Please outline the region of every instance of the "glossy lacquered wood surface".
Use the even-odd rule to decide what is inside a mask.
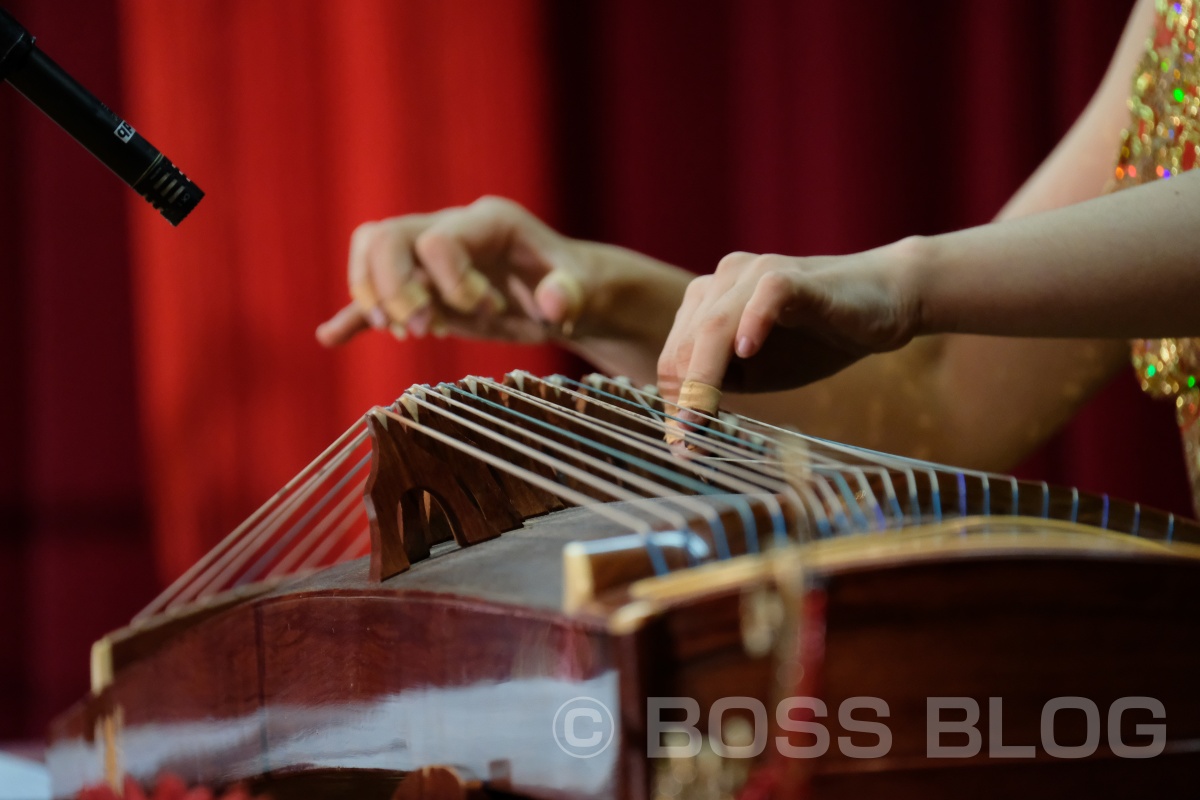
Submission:
[[[609,644],[594,626],[542,612],[448,596],[380,590],[371,593],[344,588],[262,598],[209,619],[165,643],[155,657],[126,666],[104,697],[105,705],[122,707],[123,769],[147,783],[163,770],[210,785],[305,770],[386,770],[397,774],[432,764],[455,764],[479,779],[502,772],[515,790],[547,796],[606,797],[619,776],[616,755],[579,762],[556,748],[552,722],[557,707],[578,694],[592,696],[616,707],[617,680]],[[85,745],[70,735],[87,727],[65,725],[51,752],[52,768],[61,776],[80,773],[67,762],[86,762]],[[102,780],[95,758],[87,782]],[[55,786],[60,796],[80,788],[64,784]],[[365,563],[359,563],[363,586],[368,586]]]
[[[1040,549],[995,532],[990,544],[945,534],[836,543],[795,556],[803,589],[785,624],[803,632],[804,647],[792,652],[750,654],[743,633],[746,596],[766,586],[764,575],[724,582],[717,566],[709,577],[653,592],[617,591],[578,615],[562,615],[552,600],[562,585],[551,569],[553,542],[586,517],[575,509],[543,518],[521,531],[466,549],[441,544],[407,572],[381,584],[371,581],[365,559],[320,573],[225,611],[175,635],[151,657],[126,665],[86,713],[65,719],[50,755],[56,776],[98,775],[100,755],[85,751],[92,718],[120,706],[125,770],[148,781],[163,769],[209,784],[242,779],[297,788],[311,774],[313,791],[361,784],[363,794],[385,793],[404,772],[437,764],[455,765],[468,780],[533,797],[643,797],[651,790],[654,764],[645,758],[647,697],[690,697],[700,703],[702,731],[712,702],[731,695],[757,698],[767,706],[788,691],[821,698],[834,710],[846,697],[872,695],[889,702],[894,745],[886,757],[867,761],[841,758],[835,749],[819,760],[785,763],[783,796],[858,797],[873,791],[890,798],[998,797],[1019,785],[1027,797],[1049,797],[1085,785],[1092,797],[1118,797],[1131,781],[1166,792],[1195,759],[1184,751],[1147,763],[1113,759],[1105,749],[1081,764],[1050,759],[942,761],[925,758],[925,701],[930,695],[975,697],[986,712],[990,696],[1004,697],[1004,744],[1027,743],[1046,698],[1081,694],[1104,708],[1117,696],[1152,696],[1167,704],[1172,749],[1200,739],[1196,675],[1200,657],[1193,635],[1200,562],[1159,546],[1118,546],[1099,534],[1079,542],[1046,530]],[[596,759],[573,759],[555,745],[552,716],[564,702],[581,695],[599,699],[615,712],[617,732],[611,753]],[[626,631],[613,628],[622,611],[651,602],[652,608]],[[1071,718],[1063,716],[1062,739],[1072,742]],[[835,718],[827,721],[833,740],[843,734]],[[489,567],[488,551],[505,557]]]
[[[1041,557],[1013,555],[1006,557],[844,571],[823,581],[823,657],[794,688],[813,689],[835,710],[849,697],[868,696],[886,699],[893,742],[888,756],[863,761],[844,756],[837,747],[817,763],[792,762],[793,787],[808,785],[812,797],[833,799],[868,796],[908,797],[1049,798],[1082,791],[1089,797],[1183,796],[1190,784],[1181,778],[1200,767],[1200,683],[1200,642],[1194,634],[1200,606],[1198,563],[1193,559]],[[1084,697],[1100,708],[1102,733],[1096,753],[1079,762],[1049,756],[1042,740],[1041,714],[1048,701],[1064,697]],[[981,709],[982,754],[966,760],[928,757],[929,696],[973,699]],[[1108,711],[1116,700],[1128,697],[1150,697],[1165,705],[1166,720],[1154,720],[1147,711],[1125,713],[1120,722],[1123,743],[1148,745],[1150,737],[1135,733],[1136,724],[1166,723],[1166,754],[1150,760],[1119,758],[1110,749]],[[1079,745],[1086,739],[1083,712],[1062,711],[1053,719],[1056,742]],[[988,757],[991,744],[1035,747],[1033,758]],[[834,740],[847,734],[833,717],[825,721]],[[999,698],[999,718],[990,714],[990,698]],[[947,744],[963,744],[963,736],[946,738]]]
[[[706,737],[722,736],[707,714],[721,698],[744,697],[769,708],[788,693],[819,698],[833,710],[853,696],[887,701],[892,746],[874,759],[851,759],[834,747],[819,758],[780,760],[769,750],[752,761],[783,796],[908,798],[1054,796],[1085,786],[1092,798],[1116,798],[1137,781],[1154,796],[1175,796],[1176,780],[1200,752],[1200,709],[1194,681],[1200,657],[1193,635],[1200,561],[1190,550],[1048,521],[1016,522],[998,518],[921,527],[946,515],[1042,514],[1160,535],[1200,538],[1192,524],[1101,498],[950,471],[857,469],[853,453],[839,489],[811,505],[785,503],[786,485],[756,494],[692,495],[609,503],[614,486],[626,497],[655,474],[641,462],[603,484],[579,471],[511,448],[438,409],[511,410],[542,437],[536,447],[568,453],[587,426],[512,390],[508,388],[481,385],[472,392],[422,390],[368,419],[374,449],[366,496],[373,555],[235,597],[224,594],[119,633],[100,649],[97,693],[58,721],[49,754],[57,797],[124,772],[148,784],[163,770],[217,788],[240,780],[296,797],[337,795],[460,798],[491,792],[541,798],[645,798],[671,786],[655,781],[661,764],[647,758],[649,697],[689,698],[701,709],[697,727]],[[1152,696],[1167,705],[1169,747],[1160,770],[1114,756],[1106,744],[1085,760],[928,757],[926,704],[931,696],[969,696],[986,710],[992,697],[1003,699],[1005,744],[1030,742],[1047,699],[1078,694],[1106,709],[1119,696]],[[610,745],[581,757],[560,739],[559,713],[582,698],[604,712]],[[913,524],[913,529],[821,539],[823,521],[862,516],[860,530]],[[581,399],[541,383],[540,400],[579,411]],[[545,489],[556,483],[577,500],[605,501],[603,506],[571,509]],[[611,408],[595,406],[587,413],[619,427],[631,423]],[[605,473],[623,461],[611,450],[587,463]],[[906,495],[883,505],[866,502],[895,488]],[[648,536],[672,574],[658,576]],[[835,715],[827,721],[832,741],[846,734]],[[687,569],[725,550],[732,560]],[[1063,739],[1079,735],[1066,716]]]

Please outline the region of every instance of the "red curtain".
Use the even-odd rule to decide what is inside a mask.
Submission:
[[[1069,125],[1098,81],[1131,4],[1130,0],[1033,0],[850,4],[828,0],[744,0],[704,4],[675,0],[447,2],[443,0],[198,0],[6,0],[46,50],[130,120],[209,192],[194,215],[175,231],[11,91],[0,92],[0,173],[8,190],[0,223],[7,265],[0,272],[0,373],[10,388],[0,399],[0,565],[0,735],[39,735],[48,717],[86,689],[86,646],[122,621],[374,403],[387,403],[407,385],[522,368],[546,373],[564,362],[549,352],[449,341],[397,342],[373,334],[336,353],[316,348],[312,328],[343,301],[345,244],[354,225],[365,219],[471,201],[485,192],[513,196],[571,233],[616,241],[702,272],[731,250],[835,254],[987,220]],[[1142,399],[1125,376],[1026,468],[1025,473],[1187,510],[1183,468],[1169,410]]]
[[[92,641],[129,618],[155,589],[153,549],[145,519],[129,284],[129,241],[125,221],[126,189],[93,158],[8,86],[0,87],[0,340],[0,597],[0,740],[40,736],[50,716],[78,698],[87,686],[88,650]],[[38,37],[39,46],[116,109],[122,107],[117,24],[111,4],[84,0],[4,0],[3,5]]]
[[[178,231],[145,213],[132,213],[136,312],[151,498],[163,577],[177,575],[373,404],[388,404],[411,383],[451,380],[469,373],[494,375],[517,367],[552,373],[561,359],[550,352],[448,340],[397,342],[381,335],[366,336],[340,352],[323,352],[313,341],[313,327],[345,301],[345,248],[353,226],[368,219],[470,202],[483,194],[509,195],[542,214],[550,213],[546,74],[541,6],[532,2],[341,0],[235,0],[196,3],[126,0],[120,2],[129,103],[139,121],[209,195]]]

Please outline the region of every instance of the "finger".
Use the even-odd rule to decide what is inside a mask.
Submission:
[[[408,308],[399,307],[400,299],[393,301],[393,313],[404,314],[403,322],[393,323],[393,334],[397,325],[417,337],[423,337],[432,330],[434,320],[438,315],[437,304],[430,290],[430,279],[426,272],[418,268],[414,273],[407,290]]]
[[[719,389],[713,386],[689,380],[684,382],[681,388],[679,402],[681,407],[701,412],[711,416],[717,413],[722,393]]]
[[[543,321],[560,327],[566,336],[570,336],[583,311],[585,292],[581,283],[573,274],[561,269],[550,272],[537,286],[534,292],[534,302],[537,310]]]
[[[659,388],[665,399],[673,400],[677,398],[695,353],[697,320],[704,314],[738,283],[740,276],[759,258],[752,253],[734,252],[722,258],[713,274],[701,276],[693,280],[688,286],[659,361]]]
[[[657,364],[658,387],[663,398],[670,402],[675,402],[678,398],[684,373],[691,357],[692,338],[690,332],[692,320],[698,310],[708,299],[708,287],[712,284],[713,276],[705,275],[693,279],[686,288],[682,302],[676,312],[672,327],[666,339]]]
[[[423,218],[410,217],[386,221],[376,226],[367,244],[366,257],[370,284],[373,289],[377,304],[384,310],[391,325],[404,324],[415,314],[430,304],[430,294],[418,277],[412,251],[412,242],[418,226],[423,225]]]
[[[430,294],[420,284],[410,281],[402,284],[389,295],[385,296],[381,303],[389,319],[395,324],[410,323],[430,308]]]
[[[370,323],[357,302],[352,302],[340,310],[332,317],[316,328],[316,337],[320,343],[326,347],[332,347],[339,346],[347,342],[359,333],[370,328]]]
[[[683,383],[693,382],[718,388],[722,386],[728,366],[733,354],[733,338],[736,330],[731,324],[725,323],[719,331],[715,329],[715,322],[703,325],[692,346],[691,356],[682,378]]]
[[[678,399],[677,419],[667,421],[665,440],[673,447],[689,448],[696,446],[687,442],[685,437],[687,431],[705,427],[705,416],[715,412],[726,370],[732,355],[732,343],[736,328],[739,310],[731,300],[730,293],[715,297],[696,311],[690,324],[681,329],[683,339],[691,344],[686,365],[679,371],[682,375]]]
[[[728,365],[734,353],[734,343],[741,314],[751,289],[739,283],[700,312],[689,328],[693,340],[690,359],[683,373],[683,380],[720,388],[723,383]]]
[[[758,281],[741,315],[735,338],[735,353],[741,358],[750,358],[761,350],[772,329],[783,322],[785,311],[791,319],[810,307],[811,292],[806,291],[804,285],[788,274],[778,271],[771,271],[764,274]]]
[[[347,275],[349,294],[364,314],[378,305],[378,298],[371,280],[368,259],[368,253],[380,223],[368,222],[358,226],[351,234],[348,260]]]
[[[477,203],[454,214],[445,215],[416,238],[415,246],[416,255],[429,276],[440,298],[451,309],[466,314],[482,311],[498,313],[504,310],[507,304],[503,295],[474,264],[468,244],[472,245],[474,252],[481,252],[492,242],[488,240],[503,233],[504,223],[494,217],[488,208]]]
[[[694,381],[684,381],[680,389],[677,413],[666,420],[664,440],[673,447],[680,446],[693,450],[696,446],[687,442],[687,432],[704,428],[709,418],[717,414],[722,391],[715,387]]]

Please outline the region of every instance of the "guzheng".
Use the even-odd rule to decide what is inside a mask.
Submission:
[[[687,429],[684,453],[663,442],[663,426],[679,409],[624,380],[541,378],[519,373],[409,389],[392,407],[374,409],[123,629],[96,643],[90,694],[54,723],[48,757],[56,798],[99,785],[150,784],[162,773],[217,789],[239,783],[277,797],[478,797],[591,798],[782,797],[841,798],[1058,797],[1070,789],[1094,798],[1182,796],[1200,766],[1200,551],[1195,523],[1100,496],[874,453],[721,413]]]

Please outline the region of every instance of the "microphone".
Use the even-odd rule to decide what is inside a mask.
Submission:
[[[4,9],[0,7],[0,77],[7,81],[149,202],[173,225],[178,225],[203,198],[204,193],[168,159],[129,124],[114,113],[35,46],[35,38]]]

